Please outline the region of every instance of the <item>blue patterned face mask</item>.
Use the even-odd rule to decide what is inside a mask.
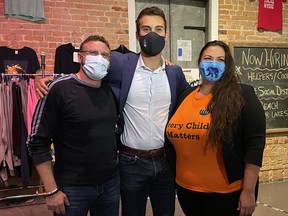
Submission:
[[[201,61],[199,66],[199,70],[202,77],[204,79],[210,82],[215,82],[219,81],[222,77],[224,73],[225,69],[225,64],[222,62],[215,61],[209,60],[208,61],[204,60],[205,61]]]

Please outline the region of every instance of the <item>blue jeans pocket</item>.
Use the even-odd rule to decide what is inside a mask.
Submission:
[[[90,211],[90,216],[94,216],[98,215],[105,216],[118,216],[119,214],[120,185],[120,178],[118,174],[106,182],[92,186],[65,186],[60,188],[66,195],[71,205],[66,206],[66,216],[87,216],[88,211]]]
[[[120,152],[119,155],[119,161],[120,165],[130,165],[134,164],[138,161],[139,157],[134,155],[131,155],[126,153]]]

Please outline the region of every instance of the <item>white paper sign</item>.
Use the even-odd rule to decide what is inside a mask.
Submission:
[[[177,40],[177,61],[191,61],[192,59],[192,41],[190,40]]]
[[[73,62],[79,63],[78,58],[78,52],[73,52]]]

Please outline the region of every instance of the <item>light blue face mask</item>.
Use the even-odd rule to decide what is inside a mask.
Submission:
[[[107,69],[109,62],[109,61],[104,58],[100,55],[95,56],[89,55],[88,54],[85,58],[85,63],[83,67],[83,70],[86,75],[92,80],[97,81],[95,80],[100,80],[107,75]]]
[[[199,70],[202,77],[204,79],[210,82],[215,82],[219,81],[222,77],[224,73],[225,69],[225,64],[222,62],[214,61],[210,60],[204,61],[206,60],[202,61],[201,61],[199,66]]]

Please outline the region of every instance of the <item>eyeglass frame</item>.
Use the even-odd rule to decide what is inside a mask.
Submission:
[[[83,51],[79,51],[79,53],[85,53],[87,55],[88,52],[88,55],[96,56],[101,55],[103,58],[108,59],[110,58],[110,53],[105,52],[101,52],[101,53],[97,50],[81,50]]]

